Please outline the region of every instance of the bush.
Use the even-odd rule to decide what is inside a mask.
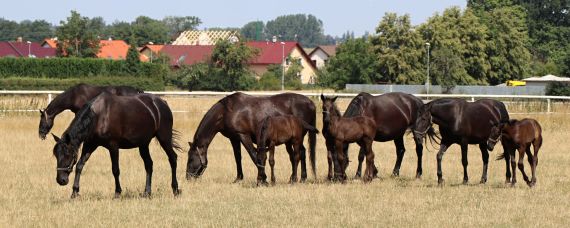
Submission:
[[[131,86],[147,91],[159,91],[164,90],[164,84],[162,80],[160,80],[149,78],[144,78],[129,76],[122,77],[101,77],[79,78],[68,78],[64,79],[48,78],[13,77],[5,78],[0,78],[0,89],[3,90],[64,90],[79,83],[85,83],[95,85],[124,85]]]
[[[557,96],[570,96],[570,85],[566,83],[556,82],[549,84],[546,89],[546,95]]]

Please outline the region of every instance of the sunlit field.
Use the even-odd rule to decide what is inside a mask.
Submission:
[[[140,198],[145,182],[144,164],[137,150],[121,150],[120,158],[122,193],[121,199],[114,199],[114,182],[109,154],[105,149],[99,148],[88,161],[83,171],[79,198],[70,199],[72,183],[60,187],[56,182],[56,161],[51,152],[55,143],[51,137],[43,141],[38,138],[39,112],[0,112],[0,223],[2,227],[61,226],[137,227],[252,226],[352,226],[419,226],[423,227],[452,226],[514,226],[567,227],[570,222],[570,137],[568,108],[563,104],[553,104],[554,114],[524,114],[540,112],[544,104],[507,104],[512,118],[532,117],[537,119],[543,127],[544,144],[539,154],[540,161],[537,171],[537,185],[531,189],[525,184],[517,169],[518,184],[514,187],[505,186],[505,162],[493,160],[500,152],[500,145],[491,154],[488,183],[479,185],[482,169],[481,154],[477,146],[469,146],[469,185],[462,185],[462,169],[459,146],[453,145],[443,157],[443,174],[447,185],[438,188],[436,177],[436,148],[428,146],[429,150],[424,150],[424,174],[421,180],[414,179],[417,159],[411,134],[405,137],[406,151],[399,178],[390,177],[396,157],[393,142],[374,143],[375,162],[380,171],[380,178],[366,185],[359,180],[351,180],[344,184],[326,182],[326,152],[323,138],[319,134],[317,146],[317,177],[309,176],[307,183],[287,184],[291,169],[287,154],[281,146],[276,152],[276,167],[277,185],[267,187],[256,187],[257,171],[243,147],[242,152],[245,180],[236,184],[232,183],[236,174],[234,158],[229,140],[218,134],[209,148],[208,167],[201,179],[186,181],[185,174],[188,144],[205,111],[220,98],[183,98],[167,97],[168,102],[174,112],[175,128],[181,132],[180,144],[185,148],[178,156],[178,177],[182,194],[174,199],[170,186],[170,168],[165,154],[157,143],[151,143],[151,153],[154,163],[152,199]],[[0,97],[0,109],[35,109],[48,105],[43,97]],[[57,118],[52,132],[60,136],[74,117],[71,112],[65,112]],[[352,178],[356,168],[357,147],[352,145],[349,153],[351,161],[347,173]],[[343,111],[350,99],[340,99],[339,106]],[[525,168],[529,171],[530,167],[525,159]],[[321,113],[317,127],[321,128]]]

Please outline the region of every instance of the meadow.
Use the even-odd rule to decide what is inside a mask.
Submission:
[[[331,227],[396,226],[433,227],[481,226],[566,227],[570,222],[570,173],[569,116],[564,113],[566,105],[557,105],[554,110],[562,113],[542,114],[528,114],[529,107],[514,104],[509,106],[512,118],[534,117],[542,124],[544,143],[539,155],[540,161],[537,171],[538,183],[533,189],[527,187],[522,180],[521,174],[517,171],[519,183],[514,187],[505,185],[505,162],[493,160],[500,152],[500,145],[491,154],[488,184],[479,184],[482,166],[481,156],[477,146],[469,146],[469,185],[462,185],[462,169],[459,146],[453,145],[443,157],[443,173],[447,185],[438,188],[436,178],[436,148],[423,149],[424,174],[421,180],[414,179],[417,159],[411,134],[405,137],[406,151],[399,178],[390,177],[396,156],[393,143],[374,143],[375,161],[379,169],[380,178],[366,184],[359,180],[351,180],[344,184],[326,182],[326,152],[322,136],[318,135],[317,154],[317,178],[309,176],[307,183],[288,184],[290,164],[285,150],[280,146],[276,152],[277,185],[267,187],[256,187],[257,170],[242,147],[245,180],[235,184],[231,183],[236,176],[234,157],[228,140],[218,134],[210,147],[208,155],[209,165],[203,176],[197,180],[186,181],[184,173],[186,168],[188,144],[203,114],[218,98],[181,98],[167,97],[168,102],[175,113],[175,128],[181,132],[181,143],[185,150],[178,154],[178,177],[182,194],[174,199],[170,187],[170,169],[166,156],[157,143],[151,143],[151,155],[154,161],[153,194],[151,199],[138,197],[144,189],[145,175],[143,162],[136,150],[121,150],[120,160],[123,194],[120,199],[113,199],[114,184],[109,153],[100,147],[88,161],[83,171],[79,198],[71,200],[71,184],[61,187],[56,182],[56,161],[51,152],[55,143],[51,137],[43,141],[38,138],[39,112],[0,112],[0,225],[4,227],[72,227],[76,226],[129,227],[259,226],[263,227],[278,226],[294,227],[305,226]],[[0,108],[13,107],[37,108],[46,106],[46,101],[32,97],[8,97],[0,97]],[[57,117],[52,132],[60,136],[74,117],[72,113],[66,112]],[[351,162],[347,174],[351,177],[355,174],[357,147],[352,145],[349,153]],[[349,100],[341,98],[339,106],[343,111]],[[317,128],[321,129],[320,114]],[[525,170],[530,169],[525,159]]]

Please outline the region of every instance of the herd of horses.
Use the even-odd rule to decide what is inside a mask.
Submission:
[[[479,145],[483,162],[481,183],[486,183],[489,153],[500,140],[504,153],[498,157],[506,160],[506,183],[516,185],[516,166],[522,172],[525,182],[531,187],[536,184],[536,167],[538,163],[538,152],[542,143],[541,128],[538,122],[532,119],[515,120],[510,118],[503,102],[489,99],[483,99],[473,102],[457,99],[443,98],[424,103],[421,99],[409,94],[395,92],[374,96],[363,92],[353,98],[343,115],[335,104],[337,97],[321,97],[323,126],[320,132],[325,140],[328,164],[327,180],[343,182],[347,180],[346,170],[348,166],[348,147],[352,142],[360,145],[356,177],[368,183],[379,174],[374,162],[373,142],[394,141],[397,158],[392,172],[392,176],[398,176],[405,151],[404,138],[406,133],[411,132],[416,146],[417,161],[416,178],[422,177],[422,158],[424,145],[428,140],[440,146],[437,156],[437,173],[439,186],[444,183],[441,165],[444,153],[453,144],[460,144],[464,174],[463,182],[468,183],[467,164],[467,151],[469,143]],[[176,197],[180,192],[176,175],[177,163],[176,150],[181,151],[181,147],[177,142],[179,133],[173,129],[173,115],[167,103],[159,97],[127,86],[94,86],[79,84],[58,95],[41,113],[38,136],[44,140],[53,126],[54,118],[64,110],[70,110],[76,114],[70,125],[60,137],[52,134],[56,143],[53,150],[57,163],[56,182],[61,185],[68,185],[69,175],[76,166],[71,198],[79,196],[80,178],[83,167],[96,148],[101,146],[109,150],[115,182],[115,198],[121,195],[119,160],[119,149],[138,148],[147,173],[144,196],[151,196],[153,164],[149,150],[149,142],[155,137],[168,156],[172,174],[171,188]],[[316,175],[317,108],[312,100],[300,94],[284,93],[271,96],[258,97],[236,92],[221,99],[208,110],[200,122],[190,146],[186,170],[186,179],[199,178],[205,171],[208,164],[208,148],[216,134],[220,133],[229,139],[233,149],[236,166],[236,182],[244,178],[241,159],[242,144],[258,170],[257,183],[263,185],[268,184],[265,169],[268,151],[271,170],[271,182],[275,184],[274,165],[274,147],[284,144],[289,155],[292,171],[290,182],[297,182],[297,166],[301,163],[301,182],[307,180],[306,153],[304,138],[308,135],[310,166],[315,179]],[[531,180],[524,171],[523,159],[525,153],[532,170]],[[514,162],[517,149],[519,153],[518,164]],[[366,157],[365,171],[362,175],[362,164]],[[434,124],[439,126],[439,133],[433,128]],[[533,144],[534,154],[529,149]]]

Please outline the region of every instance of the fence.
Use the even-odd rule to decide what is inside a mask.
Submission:
[[[546,104],[546,113],[552,113],[552,102],[570,102],[570,96],[551,96],[529,95],[499,95],[477,94],[414,94],[414,95],[427,101],[438,98],[463,98],[472,101],[483,98],[489,98],[502,100],[507,103],[516,103],[519,99],[538,101]],[[166,92],[161,91],[157,92],[147,92],[154,94],[164,96],[171,96],[184,98],[205,97],[221,97],[232,94],[234,92],[214,92],[206,91],[184,92]],[[0,91],[0,95],[4,95],[27,96],[31,95],[38,96],[44,96],[48,104],[57,95],[64,91]],[[357,95],[357,93],[324,93],[325,96],[338,96],[342,98],[351,98]],[[259,96],[275,95],[282,92],[275,91],[273,92],[245,92],[243,93]],[[322,94],[318,92],[298,92],[298,93],[309,97],[317,98]],[[30,110],[22,109],[8,109],[0,107],[1,110],[5,112],[16,111],[37,111],[37,109]],[[374,95],[381,95],[379,94],[371,94]]]
[[[498,86],[456,86],[450,89],[446,89],[438,85],[431,85],[429,93],[438,94],[484,94],[507,95],[544,95],[546,92],[546,86],[520,86],[516,87]],[[346,84],[346,91],[362,91],[372,93],[399,92],[403,92],[413,94],[426,94],[426,87],[423,85],[384,85],[362,84]]]

